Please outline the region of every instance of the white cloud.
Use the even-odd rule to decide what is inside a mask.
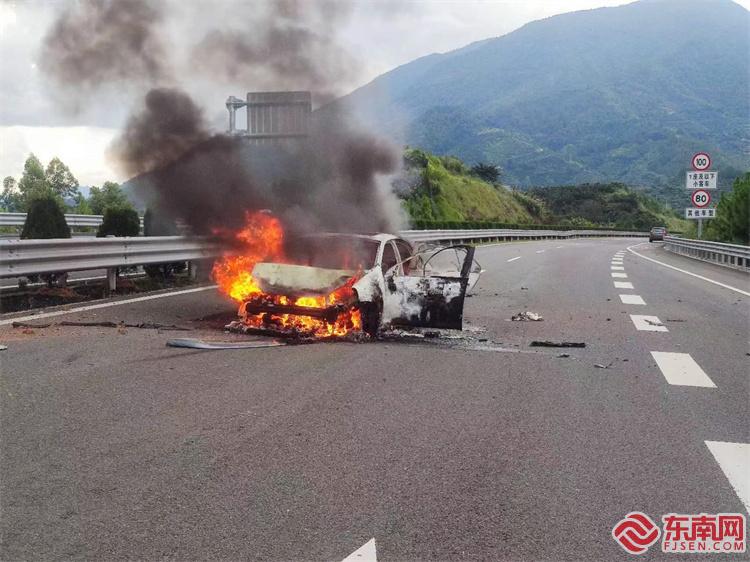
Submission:
[[[118,174],[107,160],[105,151],[117,132],[113,129],[90,127],[37,127],[12,126],[0,128],[0,175],[4,177],[10,175],[19,179],[23,170],[23,164],[31,151],[45,164],[57,155],[71,170],[82,185],[99,185],[108,180],[122,181],[127,179]]]

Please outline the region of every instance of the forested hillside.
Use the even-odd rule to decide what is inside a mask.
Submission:
[[[440,154],[453,154],[470,163],[482,161],[502,166],[507,184],[525,186],[564,185],[614,181],[661,190],[680,185],[693,151],[709,150],[726,188],[750,167],[750,156],[746,153],[750,54],[750,12],[730,0],[644,0],[622,6],[570,13],[533,22],[505,36],[484,40],[449,53],[426,56],[385,74],[332,106],[353,111],[369,126],[404,143]]]
[[[525,192],[505,187],[496,182],[486,181],[486,169],[482,166],[469,167],[458,158],[450,156],[439,157],[419,149],[407,149],[404,154],[404,171],[394,182],[394,187],[413,225],[429,226],[433,223],[453,223],[467,227],[481,227],[488,223],[501,223],[508,226],[530,224],[565,225],[575,228],[604,227],[645,230],[657,225],[667,225],[671,231],[689,232],[691,225],[654,198],[620,184],[599,184],[542,188]]]

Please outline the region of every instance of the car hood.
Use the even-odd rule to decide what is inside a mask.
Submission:
[[[255,265],[252,272],[252,276],[263,292],[270,294],[283,295],[293,297],[312,295],[327,295],[344,284],[358,272],[356,270],[338,269],[333,269],[278,263],[259,262]]]

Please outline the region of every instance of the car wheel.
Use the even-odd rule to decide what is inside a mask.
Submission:
[[[359,308],[361,316],[362,326],[363,331],[372,337],[376,336],[380,327],[381,312],[380,307],[375,303],[365,302],[359,304]]]

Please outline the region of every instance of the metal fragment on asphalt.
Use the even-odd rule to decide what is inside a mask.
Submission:
[[[532,341],[530,344],[531,347],[551,347],[574,348],[585,348],[586,344],[583,342],[564,342],[542,341]]]
[[[242,349],[283,346],[287,343],[277,340],[262,340],[240,341],[233,342],[227,341],[206,341],[198,339],[186,338],[179,338],[166,341],[166,346],[171,347],[212,350]]]
[[[534,312],[529,311],[525,311],[512,316],[510,321],[542,321],[543,317],[539,314]]]

